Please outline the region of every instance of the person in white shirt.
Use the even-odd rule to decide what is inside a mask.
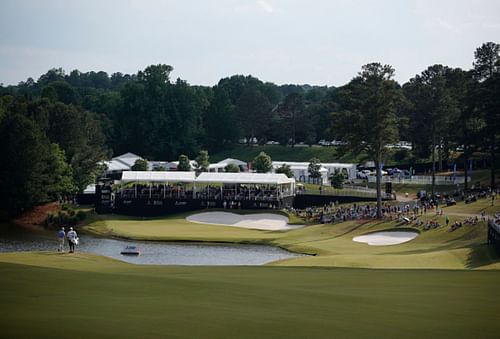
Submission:
[[[75,246],[78,242],[78,236],[76,232],[73,228],[74,227],[70,227],[70,229],[68,233],[67,232],[67,236],[69,247],[69,252],[74,254]]]

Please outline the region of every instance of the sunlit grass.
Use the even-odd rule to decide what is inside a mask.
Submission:
[[[408,270],[383,270],[289,267],[199,267],[131,265],[88,254],[67,255],[39,253],[17,253],[13,254],[0,254],[0,329],[0,338],[66,338],[70,336],[86,338],[286,338],[386,338],[393,337],[416,338],[496,338],[500,330],[497,318],[500,295],[498,291],[499,271]]]
[[[370,246],[351,241],[353,237],[367,232],[396,228],[404,226],[400,221],[359,220],[333,224],[311,225],[298,229],[286,231],[266,231],[225,226],[191,223],[186,220],[187,213],[161,218],[148,219],[108,216],[103,217],[90,223],[86,229],[91,232],[139,240],[221,242],[267,244],[276,245],[295,252],[311,254],[310,256],[289,259],[274,263],[275,265],[366,267],[384,267],[441,268],[500,268],[499,258],[486,244],[487,230],[486,221],[474,226],[468,225],[452,232],[445,225],[445,217],[448,216],[451,225],[456,221],[462,222],[470,215],[477,215],[483,209],[489,213],[500,212],[500,206],[489,207],[487,200],[481,199],[475,203],[467,205],[460,201],[457,206],[443,208],[443,215],[431,210],[418,218],[422,221],[434,220],[440,223],[441,227],[426,231],[421,226],[417,228],[421,233],[418,237],[407,243],[391,246]],[[297,224],[301,219],[296,219]]]

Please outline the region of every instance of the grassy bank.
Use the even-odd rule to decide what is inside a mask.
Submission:
[[[439,221],[442,226],[436,229],[425,231],[421,228],[415,228],[421,232],[417,238],[407,243],[395,246],[370,246],[352,241],[353,237],[369,232],[402,227],[401,223],[397,221],[359,220],[333,224],[310,225],[303,228],[287,231],[265,231],[226,226],[191,223],[185,219],[188,213],[160,218],[146,219],[112,216],[101,216],[86,227],[89,232],[139,240],[184,241],[250,243],[275,245],[296,252],[314,255],[301,257],[274,263],[272,265],[291,266],[321,266],[387,268],[414,268],[469,269],[473,268],[490,269],[500,269],[500,257],[486,244],[487,236],[487,226],[485,221],[474,226],[468,225],[452,232],[445,226],[445,215],[449,216],[451,225],[456,221],[462,221],[471,214],[477,214],[484,209],[489,215],[500,210],[500,206],[489,207],[489,201],[483,199],[473,204],[467,205],[463,203],[445,209],[443,216],[436,217],[432,211],[421,217],[421,221],[434,220]]]
[[[0,337],[9,338],[117,337],[122,338],[150,338],[165,337],[188,338],[396,338],[497,338],[500,329],[497,318],[500,302],[498,291],[499,272],[386,270],[264,267],[173,267],[135,266],[95,256],[80,254],[74,256],[42,253],[17,253],[13,254],[0,254],[0,329]]]
[[[347,154],[343,156],[338,155],[334,147],[322,147],[318,146],[308,147],[289,147],[278,145],[248,146],[244,145],[235,145],[230,148],[216,153],[210,154],[210,162],[217,162],[227,158],[236,158],[247,162],[252,160],[261,152],[265,152],[275,161],[294,161],[307,162],[314,157],[318,158],[323,162],[334,162],[338,161],[347,162],[357,162],[359,158],[359,155]]]

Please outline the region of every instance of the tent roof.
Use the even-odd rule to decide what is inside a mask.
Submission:
[[[266,184],[277,184],[294,183],[296,179],[290,178],[283,174],[259,173],[224,173],[202,172],[196,179],[195,172],[191,171],[187,172],[177,171],[127,171],[122,173],[122,182],[179,182],[214,183]]]
[[[273,167],[279,167],[284,164],[286,164],[290,166],[291,167],[307,167],[309,166],[309,162],[297,162],[277,161],[273,161],[272,163]],[[320,162],[320,164],[324,167],[349,167],[356,166],[356,164],[352,163],[330,163]]]
[[[189,171],[137,171],[127,171],[122,173],[121,181],[124,182],[195,182],[195,172]]]
[[[120,163],[124,164],[124,165],[128,166],[127,170],[128,169],[133,166],[136,160],[141,159],[143,159],[141,157],[135,154],[129,152],[116,157],[113,157],[111,161],[111,162]]]
[[[130,170],[130,166],[129,166],[124,163],[120,161],[114,160],[110,160],[112,161],[106,161],[102,162],[106,165],[107,169],[107,171],[125,171]]]
[[[90,184],[83,190],[83,194],[95,194],[96,192],[96,184]]]
[[[356,168],[356,164],[352,163],[322,163],[322,166],[325,167],[329,167],[346,168]]]
[[[138,158],[142,158],[141,157],[133,153],[129,152],[125,153],[121,155],[114,157],[112,158],[115,159],[119,159],[136,158],[134,159]]]
[[[216,163],[212,164],[209,165],[210,168],[222,168],[228,165],[229,164],[233,164],[239,166],[245,166],[248,164],[240,160],[231,158],[226,158],[228,159],[225,159]]]
[[[295,179],[289,178],[283,174],[259,173],[225,173],[203,172],[198,177],[195,182],[211,183],[209,182],[228,183],[253,184],[282,184],[295,182]]]

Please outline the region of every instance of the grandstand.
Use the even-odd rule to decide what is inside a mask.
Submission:
[[[198,176],[193,172],[171,171],[124,171],[120,180],[116,181],[112,186],[110,182],[102,182],[98,185],[96,201],[96,210],[105,212],[114,211],[124,214],[154,215],[205,208],[254,209],[276,209],[291,206],[295,195],[295,179],[289,178],[284,174],[254,173],[229,173],[207,172],[202,173]],[[104,196],[100,197],[99,192],[106,192]],[[111,200],[107,194],[111,191]],[[102,208],[104,203],[109,208]]]

